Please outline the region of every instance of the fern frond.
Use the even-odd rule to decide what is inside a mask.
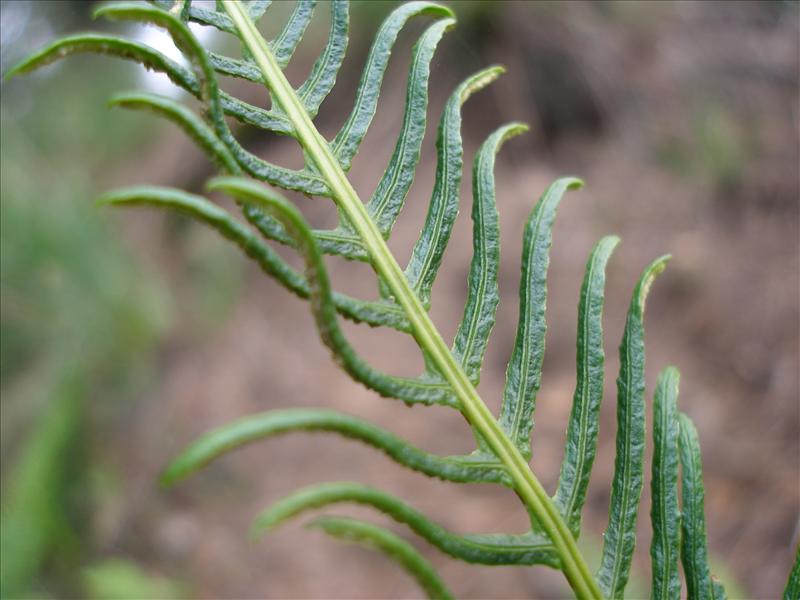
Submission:
[[[395,561],[416,580],[429,599],[434,600],[452,600],[453,596],[439,577],[432,565],[409,543],[384,528],[360,520],[338,517],[321,517],[309,522],[308,527],[321,529],[331,536],[344,541],[357,543],[381,551]]]
[[[319,334],[337,362],[353,378],[380,394],[412,404],[440,404],[459,410],[474,432],[478,449],[465,456],[438,456],[424,451],[387,431],[348,415],[322,410],[273,411],[243,419],[204,435],[165,470],[163,481],[171,484],[241,445],[296,431],[326,431],[361,441],[406,467],[450,482],[503,484],[515,491],[531,518],[532,528],[524,534],[457,535],[434,523],[396,497],[359,484],[328,484],[298,491],[261,514],[256,528],[270,528],[304,511],[344,502],[366,504],[402,523],[442,551],[465,561],[487,564],[541,564],[560,569],[579,598],[621,598],[630,572],[643,476],[644,420],[644,306],[649,287],[668,259],[663,256],[647,268],[635,288],[620,349],[617,414],[617,452],[609,518],[599,572],[593,576],[576,544],[597,442],[604,373],[602,318],[606,265],[619,239],[610,235],[596,244],[587,263],[579,305],[576,385],[558,487],[552,499],[530,469],[531,434],[544,354],[549,253],[556,210],[565,192],[583,185],[577,178],[561,178],[548,187],[532,211],[525,226],[521,269],[519,325],[507,371],[500,415],[496,419],[475,390],[498,304],[499,231],[494,178],[495,158],[503,142],[527,128],[516,122],[497,129],[480,147],[473,164],[473,249],[464,314],[450,348],[428,316],[432,289],[457,216],[463,160],[461,107],[468,97],[494,80],[503,70],[492,66],[468,78],[450,95],[439,121],[435,180],[425,222],[405,270],[385,245],[413,182],[426,129],[431,62],[439,42],[454,23],[451,9],[423,0],[398,6],[380,26],[361,74],[352,109],[332,141],[323,138],[313,120],[336,81],[348,45],[349,13],[345,0],[330,2],[330,31],[324,48],[302,85],[294,87],[283,73],[313,17],[316,0],[300,0],[278,36],[267,42],[255,26],[271,2],[219,2],[213,11],[186,0],[155,0],[149,5],[120,2],[101,7],[95,15],[153,25],[165,29],[190,63],[188,69],[142,43],[100,33],[71,36],[48,46],[7,73],[14,76],[78,52],[104,53],[131,60],[162,73],[201,102],[198,114],[171,99],[145,94],[124,94],[111,101],[113,105],[152,112],[179,126],[228,177],[212,179],[207,188],[233,196],[248,224],[201,196],[166,188],[142,187],[108,193],[101,201],[115,205],[148,205],[184,212],[228,238],[287,290],[309,301]],[[689,419],[677,416],[677,371],[668,368],[660,379],[655,399],[653,486],[653,598],[678,598],[680,591],[676,563],[679,542],[690,598],[723,597],[724,589],[708,574],[699,450]],[[383,80],[396,40],[409,21],[422,15],[433,19],[414,44],[408,73],[403,120],[391,159],[369,201],[364,204],[346,176],[377,111]],[[426,367],[418,378],[399,378],[376,370],[352,349],[339,324],[338,317],[393,328],[413,336]],[[448,593],[428,564],[408,543],[382,528],[350,519],[324,518],[313,523],[332,535],[370,544],[398,559],[434,598]],[[289,169],[262,159],[242,147],[226,117],[297,141],[305,159],[302,169]],[[325,254],[366,262],[375,271],[380,300],[370,302],[333,292],[324,261]],[[331,230],[312,230],[295,206],[260,183],[333,200],[339,223]],[[273,104],[269,110],[239,100],[219,88],[219,74],[264,84]],[[187,25],[192,21],[235,36],[242,43],[240,58],[207,51]],[[304,273],[291,268],[268,243],[272,241],[291,246],[304,261]],[[677,459],[682,465],[682,539],[678,538]],[[791,595],[800,576],[794,574],[786,590]]]
[[[163,28],[169,32],[175,44],[181,49],[192,64],[199,83],[199,98],[206,104],[210,121],[215,133],[228,148],[244,171],[255,177],[283,188],[323,196],[330,195],[330,191],[324,181],[312,173],[305,170],[297,171],[271,164],[246,151],[234,138],[224,118],[224,111],[214,70],[203,47],[185,23],[173,15],[158,8],[136,4],[118,3],[101,7],[95,11],[95,16],[102,16],[114,20],[131,20],[150,24]]]
[[[192,71],[175,62],[156,50],[144,44],[117,36],[93,33],[86,33],[65,37],[49,45],[26,59],[8,71],[4,77],[10,77],[35,70],[73,54],[82,53],[106,54],[140,63],[146,68],[164,74],[176,85],[199,99],[200,95],[200,84]],[[222,91],[219,94],[222,110],[227,114],[246,124],[286,135],[293,135],[293,129],[284,117],[234,98]]]
[[[6,78],[33,71],[73,54],[84,53],[106,54],[132,60],[141,64],[146,68],[167,75],[172,82],[193,94],[199,94],[199,87],[193,74],[186,68],[145,44],[119,37],[96,33],[85,33],[63,37],[37,51],[13,67],[5,74]]]

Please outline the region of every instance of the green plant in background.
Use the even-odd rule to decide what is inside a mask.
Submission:
[[[114,116],[96,112],[95,106],[128,74],[107,70],[99,84],[96,73],[62,70],[47,81],[50,94],[31,94],[28,112],[12,104],[11,97],[26,98],[24,91],[3,89],[2,178],[0,185],[0,296],[0,375],[2,462],[2,494],[0,498],[0,598],[45,597],[49,596],[97,598],[81,586],[81,568],[92,562],[97,539],[93,509],[97,506],[96,472],[111,468],[102,450],[113,415],[150,375],[152,352],[169,321],[169,302],[162,286],[133,259],[110,226],[110,218],[84,201],[96,192],[90,167],[73,168],[78,156],[72,131],[80,129],[84,148],[106,147],[104,168],[131,152],[143,141],[147,128],[134,129]],[[111,396],[116,402],[93,402]],[[117,502],[119,497],[112,488],[108,493]]]
[[[346,2],[332,1],[330,36],[308,79],[295,90],[283,73],[312,16],[316,2],[300,0],[279,36],[267,43],[255,26],[271,2],[220,2],[214,11],[183,1],[158,0],[151,5],[118,3],[99,8],[97,16],[152,24],[166,29],[192,66],[185,68],[147,46],[115,36],[85,33],[59,40],[12,69],[11,74],[29,71],[75,52],[101,52],[133,60],[162,73],[203,102],[203,117],[172,100],[147,94],[116,96],[114,104],[152,111],[176,123],[204,148],[226,176],[210,180],[207,189],[233,196],[255,231],[209,200],[177,189],[140,187],[108,193],[101,202],[113,205],[153,205],[190,214],[230,239],[289,291],[309,300],[321,337],[343,369],[373,391],[409,404],[444,404],[464,414],[476,437],[476,451],[464,456],[434,456],[361,419],[328,410],[283,410],[252,416],[209,433],[185,451],[163,474],[169,485],[235,448],[278,434],[297,430],[334,432],[373,446],[408,468],[448,481],[493,483],[513,488],[530,515],[531,529],[524,534],[461,535],[447,531],[398,498],[376,489],[353,483],[329,483],[301,490],[270,507],[257,518],[255,529],[263,532],[309,509],[345,502],[366,504],[404,524],[445,553],[468,562],[497,565],[545,565],[562,571],[578,598],[621,598],[628,580],[635,543],[639,501],[644,479],[645,407],[643,315],[648,291],[669,258],[659,258],[645,269],[633,292],[620,351],[617,409],[617,449],[609,518],[598,572],[591,572],[576,543],[581,531],[581,515],[595,453],[604,374],[602,315],[606,264],[618,240],[613,235],[600,240],[589,257],[579,305],[576,389],[569,423],[565,455],[555,496],[549,496],[529,467],[531,429],[544,352],[546,283],[552,227],[558,205],[567,191],[582,187],[578,178],[560,178],[543,193],[526,223],[523,244],[519,326],[507,373],[501,413],[496,419],[475,391],[498,300],[499,234],[493,175],[495,156],[505,140],[527,129],[517,122],[499,128],[478,150],[473,169],[473,257],[469,274],[467,303],[452,347],[448,346],[428,316],[431,290],[457,214],[463,162],[460,107],[470,95],[492,82],[503,70],[494,66],[469,77],[449,96],[438,129],[436,177],[425,225],[403,270],[385,244],[412,183],[426,126],[430,64],[437,44],[454,22],[450,9],[427,2],[410,2],[394,10],[379,28],[357,90],[354,108],[333,141],[325,140],[312,121],[334,84],[348,41],[348,8]],[[652,466],[652,597],[680,598],[679,566],[682,562],[689,598],[724,598],[722,586],[708,573],[700,453],[694,426],[677,408],[678,372],[668,367],[659,377],[654,402],[654,454]],[[405,22],[421,14],[435,18],[413,48],[402,127],[390,162],[370,200],[363,202],[346,176],[374,115],[391,49]],[[426,371],[417,378],[394,377],[375,370],[351,348],[339,325],[338,316],[411,334],[425,359]],[[395,558],[433,598],[450,596],[429,563],[408,543],[380,527],[355,520],[325,517],[313,523],[333,536],[368,544]],[[269,163],[246,151],[233,136],[224,116],[296,139],[305,154],[305,166],[297,171]],[[380,299],[364,301],[332,291],[323,259],[324,253],[369,263],[376,275]],[[294,205],[260,182],[334,200],[340,224],[332,230],[312,230]],[[217,73],[265,84],[273,102],[270,111],[245,103],[218,89]],[[190,20],[236,36],[242,44],[241,60],[207,51],[187,26]],[[304,274],[290,267],[263,238],[292,246],[305,260]],[[798,568],[796,564],[785,597],[798,597]]]

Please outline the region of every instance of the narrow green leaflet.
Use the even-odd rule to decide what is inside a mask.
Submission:
[[[799,545],[796,551],[795,561],[789,575],[789,578],[786,585],[783,596],[783,600],[800,600],[800,547]]]
[[[265,532],[306,511],[340,503],[354,503],[368,505],[407,526],[418,535],[448,555],[472,563],[492,565],[533,564],[544,564],[558,568],[558,558],[551,545],[544,537],[530,533],[519,535],[457,535],[428,519],[416,510],[394,496],[371,487],[355,483],[343,482],[316,485],[296,491],[270,507],[258,516],[253,527],[253,534]]]
[[[331,25],[330,34],[326,46],[314,65],[308,79],[298,88],[297,93],[310,117],[316,116],[319,106],[329,93],[333,86],[344,58],[348,42],[349,14],[348,2],[341,0],[331,0]]]
[[[288,290],[305,300],[310,297],[309,285],[305,277],[293,269],[273,250],[267,246],[248,229],[224,210],[203,198],[177,189],[143,186],[108,192],[98,201],[103,204],[122,205],[147,205],[167,208],[185,213],[212,227],[225,237],[239,246],[248,256],[256,261],[265,273],[273,277]],[[394,307],[385,303],[361,301],[341,294],[333,294],[333,301],[338,311],[344,316],[356,322],[364,322],[374,326],[383,325],[407,332],[410,327],[404,315]]]
[[[559,179],[547,188],[529,217],[524,232],[520,289],[520,312],[515,344],[506,372],[506,381],[500,418],[500,425],[525,458],[529,459],[531,455],[530,441],[536,397],[541,381],[541,369],[544,353],[545,329],[546,280],[553,225],[557,208],[566,190],[579,189],[583,184],[579,179],[568,177]]]
[[[225,114],[236,118],[239,122],[266,130],[272,131],[274,133],[294,137],[295,133],[291,125],[286,118],[273,112],[252,105],[234,98],[225,92],[220,90],[220,99],[223,110]]]
[[[269,213],[281,222],[285,229],[295,240],[294,246],[303,257],[306,264],[306,275],[310,285],[311,306],[321,339],[331,350],[336,361],[352,377],[383,396],[399,399],[407,403],[457,405],[451,388],[443,382],[395,377],[378,372],[357,355],[339,327],[326,270],[312,233],[298,209],[286,200],[262,186],[243,178],[223,177],[212,180],[207,187],[211,190],[224,192]]]
[[[398,464],[433,477],[456,482],[478,482],[510,484],[507,474],[498,461],[470,462],[461,457],[446,457],[434,455],[419,449],[389,432],[365,421],[336,411],[317,409],[290,409],[271,411],[241,419],[205,434],[174,460],[164,472],[161,479],[163,484],[170,485],[188,476],[214,460],[242,446],[283,434],[294,432],[330,432],[365,443],[383,452]]]
[[[670,256],[665,256],[657,259],[647,267],[636,285],[628,312],[625,330],[620,348],[620,372],[617,381],[617,430],[615,467],[612,487],[609,523],[605,532],[601,566],[597,574],[597,579],[606,598],[622,598],[625,586],[628,580],[636,539],[636,525],[639,503],[643,482],[643,466],[645,442],[645,374],[644,325],[643,320],[646,298],[653,281],[665,268]]]
[[[413,249],[411,258],[405,271],[406,277],[425,308],[430,306],[430,292],[448,242],[458,210],[459,191],[462,173],[463,153],[461,134],[461,105],[472,95],[496,79],[504,70],[500,67],[490,67],[475,74],[458,86],[448,100],[441,119],[437,141],[437,168],[433,192],[423,229]]]
[[[692,600],[704,600],[708,599],[721,600],[725,598],[724,590],[718,582],[714,582],[709,570],[704,508],[704,489],[702,477],[702,462],[697,432],[690,418],[682,413],[678,414],[679,431],[679,442],[682,490],[681,495],[682,530],[681,557],[686,581],[688,598]]]
[[[384,237],[388,238],[392,228],[402,207],[414,178],[415,171],[420,157],[420,150],[427,123],[428,89],[431,62],[437,46],[443,35],[454,24],[452,20],[443,19],[433,24],[423,35],[414,47],[409,71],[403,121],[391,159],[375,191],[367,204],[367,211]]]
[[[73,54],[80,53],[94,53],[107,54],[136,61],[150,70],[166,74],[171,81],[180,87],[194,94],[199,94],[199,87],[193,74],[187,69],[147,45],[120,37],[96,33],[85,33],[67,36],[55,41],[18,63],[5,74],[5,79],[16,75],[30,72]]]
[[[567,441],[554,502],[565,518],[574,537],[578,538],[581,530],[581,514],[595,457],[599,430],[599,412],[604,386],[604,359],[602,322],[606,265],[619,240],[617,236],[608,236],[601,239],[593,249],[588,260],[581,290],[578,312],[577,343],[577,372],[576,385],[567,433]]]
[[[249,81],[258,83],[262,83],[262,76],[258,68],[251,61],[235,59],[212,52],[208,52],[209,61],[216,72],[228,76],[240,78]]]
[[[680,551],[680,511],[678,503],[678,430],[677,403],[680,374],[674,367],[668,367],[660,375],[656,389],[654,403],[654,449],[651,486],[652,494],[651,516],[653,535],[650,551],[652,562],[652,576],[651,599],[656,600],[680,600],[681,588],[678,564]]]
[[[411,18],[421,15],[441,17],[450,17],[447,27],[454,23],[452,10],[430,2],[416,1],[403,4],[397,8],[385,19],[376,36],[368,56],[356,94],[355,105],[350,115],[332,143],[331,148],[345,171],[350,169],[351,163],[370,125],[376,111],[381,86],[393,46],[400,31]]]
[[[153,112],[168,119],[176,124],[189,135],[222,170],[232,174],[238,174],[240,169],[234,158],[226,147],[200,117],[187,107],[168,98],[148,93],[128,93],[114,96],[110,101],[110,105],[137,110],[144,110]]]
[[[500,241],[500,235],[495,193],[494,165],[496,155],[505,141],[528,130],[526,124],[512,123],[498,129],[483,143],[476,156],[473,167],[473,203],[472,210],[473,232],[473,254],[468,277],[467,300],[463,316],[454,340],[452,352],[474,384],[479,382],[482,362],[490,334],[495,322],[496,311],[499,300],[498,276]]]
[[[297,47],[302,39],[307,27],[311,20],[316,4],[316,0],[299,0],[296,4],[293,12],[280,34],[270,43],[277,62],[281,68],[285,68],[288,64]]]
[[[366,522],[348,518],[336,517],[321,517],[312,521],[308,526],[321,529],[329,535],[340,540],[357,543],[381,551],[401,566],[409,575],[413,577],[429,599],[434,600],[451,600],[455,598],[438,576],[434,568],[411,544],[387,530],[383,528]]]
[[[341,228],[330,230],[313,230],[313,234],[319,250],[325,254],[341,256],[350,260],[369,261],[369,256],[361,239]],[[245,206],[244,213],[249,222],[254,226],[268,239],[274,240],[293,247],[294,240],[277,220],[252,206]]]

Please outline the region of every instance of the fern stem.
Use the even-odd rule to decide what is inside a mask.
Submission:
[[[575,542],[565,521],[517,448],[505,434],[455,359],[408,282],[374,222],[331,151],[328,144],[318,131],[293,88],[286,78],[271,51],[239,0],[233,0],[222,4],[239,31],[246,46],[263,74],[266,85],[296,130],[298,139],[332,190],[334,199],[347,216],[369,251],[375,270],[383,277],[411,323],[414,336],[420,348],[428,353],[457,395],[463,413],[505,465],[522,500],[537,517],[559,553],[564,573],[578,599],[602,598],[602,594]]]

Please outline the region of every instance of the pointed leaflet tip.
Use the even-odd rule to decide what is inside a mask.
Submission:
[[[585,185],[583,180],[577,177],[572,176],[568,176],[561,179],[566,183],[566,189],[572,191],[582,189]]]
[[[645,270],[639,282],[635,293],[638,303],[640,312],[644,313],[646,301],[650,289],[657,276],[659,276],[665,269],[668,263],[672,259],[671,255],[667,254],[660,257],[653,261]]]
[[[116,5],[111,3],[102,4],[91,12],[91,18],[95,20],[101,17],[108,16],[108,14],[114,12],[115,8],[120,7],[130,6],[130,3],[117,3]]]
[[[2,75],[2,80],[7,81],[13,77],[23,72],[24,67],[30,62],[30,56],[12,67],[8,70]]]
[[[514,121],[507,124],[499,129],[502,133],[501,137],[503,142],[507,141],[511,138],[530,131],[530,126],[526,123]]]
[[[455,23],[456,16],[453,10],[446,6],[434,3],[430,3],[430,9],[431,13],[438,13],[443,16],[452,19]]]
[[[461,91],[461,102],[464,103],[469,96],[490,84],[506,71],[505,67],[499,65],[495,65],[486,68],[478,72],[468,79]]]

